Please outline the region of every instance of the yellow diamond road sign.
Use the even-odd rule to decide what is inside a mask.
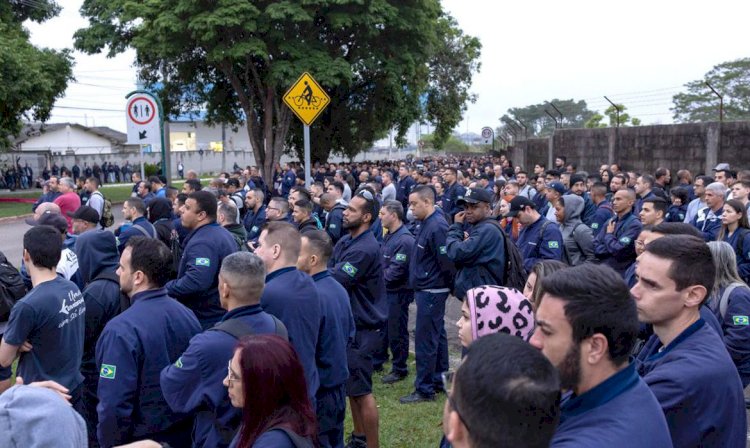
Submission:
[[[284,101],[303,123],[310,126],[330,102],[330,98],[309,73],[305,72],[286,93],[284,96]]]

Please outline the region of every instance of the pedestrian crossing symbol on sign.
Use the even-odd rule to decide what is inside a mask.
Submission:
[[[292,86],[285,94],[283,100],[287,106],[291,109],[304,124],[310,126],[330,102],[330,98],[317,82],[315,81],[309,73],[305,72]]]
[[[116,365],[102,364],[100,371],[100,376],[101,378],[110,379],[115,379],[116,373]]]

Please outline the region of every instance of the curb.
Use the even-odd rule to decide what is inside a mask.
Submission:
[[[2,224],[17,221],[23,219],[29,218],[34,216],[33,212],[27,214],[19,215],[15,216],[5,217],[0,218],[0,224]],[[117,201],[112,203],[113,206],[117,205],[121,205],[125,202],[123,201]]]

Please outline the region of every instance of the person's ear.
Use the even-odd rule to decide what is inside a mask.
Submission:
[[[600,333],[595,333],[584,342],[584,353],[583,353],[585,362],[591,365],[597,364],[603,359],[607,359],[609,352],[608,341],[604,335]]]
[[[686,295],[684,301],[684,305],[687,307],[693,307],[697,309],[705,299],[707,295],[707,289],[702,285],[694,285],[685,289]]]

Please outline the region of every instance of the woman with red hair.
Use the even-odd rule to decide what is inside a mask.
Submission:
[[[288,448],[317,446],[317,422],[307,391],[303,369],[297,354],[288,342],[275,335],[252,335],[241,339],[229,364],[227,376],[224,380],[232,405],[243,410],[242,422],[238,432],[229,448]]]

